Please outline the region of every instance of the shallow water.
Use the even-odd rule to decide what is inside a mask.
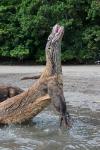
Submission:
[[[99,67],[91,66],[83,66],[83,68],[79,66],[75,67],[63,67],[64,79],[64,92],[67,104],[68,110],[70,112],[72,123],[72,127],[67,129],[63,128],[59,129],[59,116],[53,110],[52,106],[49,106],[32,120],[29,124],[19,125],[14,125],[2,127],[0,129],[0,150],[100,150],[100,69]],[[8,83],[19,86],[24,89],[25,89],[31,85],[35,81],[29,80],[31,81],[19,81],[19,79],[23,76],[32,75],[30,70],[30,72],[27,72],[31,74],[25,74],[24,70],[25,68],[24,67],[23,72],[24,74],[19,73],[13,74],[8,74],[4,72],[1,71],[0,78],[0,83]],[[33,74],[36,74],[36,70],[38,73],[42,67],[37,68],[36,69],[34,68]]]

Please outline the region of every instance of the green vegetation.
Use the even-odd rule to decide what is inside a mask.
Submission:
[[[1,21],[0,26],[0,57],[9,57],[18,58],[19,60],[28,59],[32,59],[36,63],[41,63],[41,64],[45,62],[45,50],[44,52],[47,37],[50,32],[53,25],[57,23],[62,24],[65,28],[65,32],[62,44],[62,62],[67,63],[71,63],[69,62],[76,63],[91,63],[95,61],[100,59],[100,0],[2,0],[0,3],[1,4],[0,9],[0,17]]]

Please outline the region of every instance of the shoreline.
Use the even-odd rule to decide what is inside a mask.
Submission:
[[[3,66],[5,65],[0,65],[0,74],[5,73],[14,73],[12,74],[17,73],[31,73],[38,72],[42,72],[45,67],[45,65],[31,65],[33,66],[27,65],[28,66],[24,65],[26,66],[21,66],[17,65],[13,66],[9,65],[9,66],[7,65]],[[100,72],[100,65],[63,65],[62,68],[64,74],[64,70],[67,69],[68,73],[70,71],[72,72],[76,70],[76,72],[79,71],[77,72],[82,72],[86,71],[86,72],[90,71],[88,72],[94,72],[92,71],[96,72]]]

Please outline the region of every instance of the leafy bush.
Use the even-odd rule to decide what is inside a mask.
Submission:
[[[24,58],[29,54],[29,50],[24,48],[24,46],[20,45],[16,46],[18,47],[14,47],[16,48],[10,51],[10,55],[13,57],[18,58],[21,60],[23,60],[23,58]]]
[[[73,60],[73,59],[79,62],[90,60],[94,61],[100,58],[100,4],[99,0],[61,0],[23,0],[2,0],[0,7],[0,17],[1,21],[0,26],[1,27],[0,32],[0,56],[16,57],[20,60],[25,58],[29,58],[34,60],[34,62],[43,63],[45,62],[45,55],[44,51],[47,37],[49,34],[53,25],[57,23],[62,24],[65,28],[65,32],[62,44],[62,61],[65,62]]]

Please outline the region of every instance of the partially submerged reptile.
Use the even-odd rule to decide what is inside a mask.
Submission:
[[[66,104],[63,92],[63,85],[62,76],[61,59],[61,42],[64,32],[64,28],[58,24],[54,26],[52,32],[48,38],[47,44],[46,47],[46,70],[40,75],[35,76],[31,77],[26,77],[22,78],[22,80],[33,79],[39,79],[40,77],[40,81],[43,78],[48,78],[47,83],[47,88],[46,93],[48,90],[48,93],[50,96],[53,104],[55,108],[60,114],[61,118],[60,119],[60,126],[62,125],[62,121],[64,121],[65,126],[68,126],[69,124],[69,112],[68,114]]]
[[[60,118],[60,126],[62,125],[62,121],[64,121],[65,126],[69,126],[69,114],[67,110],[65,99],[63,91],[63,82],[62,75],[61,58],[61,42],[64,32],[64,27],[57,24],[57,25],[54,26],[52,32],[48,38],[48,42],[46,47],[48,60],[48,65],[50,65],[52,69],[51,76],[48,81],[48,93],[50,96],[53,104],[56,110],[59,112],[61,117]]]
[[[8,98],[10,98],[19,94],[23,92],[25,90],[20,89],[19,87],[15,87],[10,85],[0,85],[0,102],[1,102],[7,99]]]

